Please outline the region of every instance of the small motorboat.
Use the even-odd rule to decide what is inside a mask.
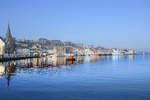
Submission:
[[[72,56],[68,56],[66,60],[69,61],[75,61],[76,59]]]

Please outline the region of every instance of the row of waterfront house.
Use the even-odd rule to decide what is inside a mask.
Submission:
[[[25,55],[29,56],[33,55],[48,56],[46,55],[55,56],[81,56],[88,55],[93,56],[110,55],[131,55],[136,53],[135,50],[128,48],[129,49],[110,48],[106,48],[98,46],[91,45],[87,46],[84,46],[84,45],[80,43],[76,43],[68,42],[57,40],[50,40],[43,38],[38,39],[40,40],[17,40],[13,37],[11,33],[10,27],[8,24],[8,27],[6,35],[4,38],[0,37],[0,56],[2,57],[13,55]]]

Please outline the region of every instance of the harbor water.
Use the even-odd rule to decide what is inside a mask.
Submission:
[[[136,56],[131,55],[127,56],[111,56],[89,57],[77,57],[75,61],[66,61],[66,59],[62,57],[60,58],[48,58],[50,57],[21,60],[8,62],[0,63],[0,100],[150,100],[150,56],[148,55],[142,56],[144,55],[138,55]]]

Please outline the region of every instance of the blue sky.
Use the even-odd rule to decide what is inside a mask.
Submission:
[[[135,48],[139,48],[150,49],[149,42],[150,44],[150,38],[149,40],[150,34],[150,0],[0,0],[0,36],[4,36],[6,32],[8,22],[10,23],[11,31],[12,29],[12,34],[15,38],[20,39],[33,39],[35,40],[42,37],[52,40],[59,40],[76,42],[80,42],[86,44],[91,44],[100,45],[106,47],[122,47],[126,48],[128,47]]]

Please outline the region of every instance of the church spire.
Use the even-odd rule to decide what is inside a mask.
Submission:
[[[8,23],[7,33],[6,34],[6,38],[11,37],[12,37],[9,24]]]
[[[7,32],[5,37],[6,49],[6,53],[11,54],[9,53],[14,53],[15,49],[15,39],[12,37],[9,24],[8,25]]]

